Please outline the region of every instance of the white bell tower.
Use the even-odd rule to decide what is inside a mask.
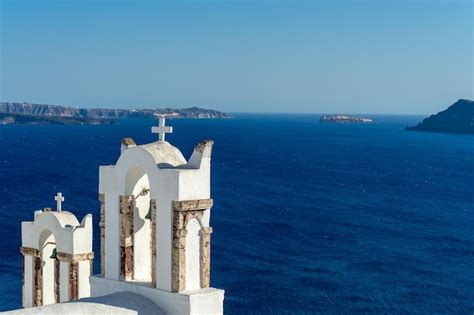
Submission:
[[[210,215],[213,202],[210,195],[210,163],[213,142],[209,140],[203,141],[196,146],[190,159],[186,160],[180,151],[165,140],[165,133],[172,133],[172,128],[165,125],[165,119],[161,116],[159,127],[152,127],[152,132],[159,134],[159,141],[137,146],[131,138],[122,139],[121,154],[115,165],[100,167],[99,198],[101,205],[101,276],[91,276],[92,296],[97,296],[124,291],[131,291],[145,296],[159,306],[165,313],[182,314],[222,314],[223,308],[224,290],[210,288],[210,248],[211,238]]]
[[[23,307],[32,307],[71,301],[90,296],[90,287],[89,278],[92,272],[92,266],[94,255],[92,251],[92,215],[86,215],[80,223],[72,213],[61,209],[64,198],[60,192],[55,198],[57,202],[57,211],[52,211],[51,208],[35,211],[33,222],[22,222],[21,228],[22,234],[22,246],[20,250],[23,256]]]

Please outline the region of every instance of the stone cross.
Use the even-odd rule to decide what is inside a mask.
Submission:
[[[60,212],[62,211],[62,202],[65,200],[64,197],[63,197],[61,192],[58,192],[54,199],[57,201],[57,211]]]
[[[165,134],[167,133],[171,133],[173,132],[173,128],[170,126],[165,126],[165,117],[161,116],[159,118],[159,126],[153,126],[151,130],[153,134],[154,133],[158,133],[159,135],[159,141],[165,141]]]

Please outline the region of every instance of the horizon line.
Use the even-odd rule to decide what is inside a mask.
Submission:
[[[394,112],[386,113],[375,113],[353,112],[319,112],[297,111],[293,112],[287,111],[264,111],[266,112],[258,111],[227,111],[216,109],[209,107],[202,107],[199,105],[185,105],[178,107],[179,105],[175,106],[165,105],[161,107],[151,107],[152,105],[142,107],[138,106],[134,107],[116,107],[107,105],[103,107],[94,105],[89,107],[74,105],[57,104],[23,101],[10,101],[0,100],[0,103],[13,103],[24,104],[41,105],[65,107],[80,109],[93,109],[116,110],[137,110],[150,109],[150,110],[157,109],[183,109],[196,107],[207,110],[213,110],[228,114],[310,114],[333,115],[390,115],[413,116],[419,116],[432,115],[436,114],[452,105],[452,104],[436,113],[398,113]]]

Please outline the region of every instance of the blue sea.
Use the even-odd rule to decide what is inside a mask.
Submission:
[[[215,143],[212,162],[212,196],[215,202],[211,222],[214,231],[212,238],[211,285],[226,290],[224,306],[225,314],[428,314],[472,314],[474,310],[474,136],[403,131],[404,126],[417,123],[423,117],[411,116],[370,116],[377,122],[372,125],[341,125],[319,124],[319,115],[253,115],[236,114],[232,120],[168,120],[176,132],[166,138],[189,158],[195,144],[204,139],[213,139]],[[32,220],[34,210],[55,205],[53,197],[60,190],[65,196],[64,208],[73,210],[80,219],[87,213],[93,213],[95,224],[94,251],[99,254],[98,211],[98,165],[114,164],[119,156],[121,138],[129,136],[139,143],[153,142],[157,135],[149,133],[153,120],[129,119],[112,126],[45,126],[23,125],[0,126],[0,234],[0,311],[21,306],[21,288],[20,221]],[[99,261],[95,261],[95,270],[99,270]]]

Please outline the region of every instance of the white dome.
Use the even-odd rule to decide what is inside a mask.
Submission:
[[[45,212],[42,214],[49,214],[54,216],[57,220],[61,227],[63,227],[63,228],[68,225],[71,226],[79,226],[80,224],[75,215],[68,211],[60,211],[62,212],[55,211],[51,211],[49,212]]]
[[[138,146],[148,151],[153,157],[156,163],[160,167],[166,167],[173,166],[174,167],[186,164],[187,162],[181,152],[175,147],[165,141],[158,141],[151,143]]]

